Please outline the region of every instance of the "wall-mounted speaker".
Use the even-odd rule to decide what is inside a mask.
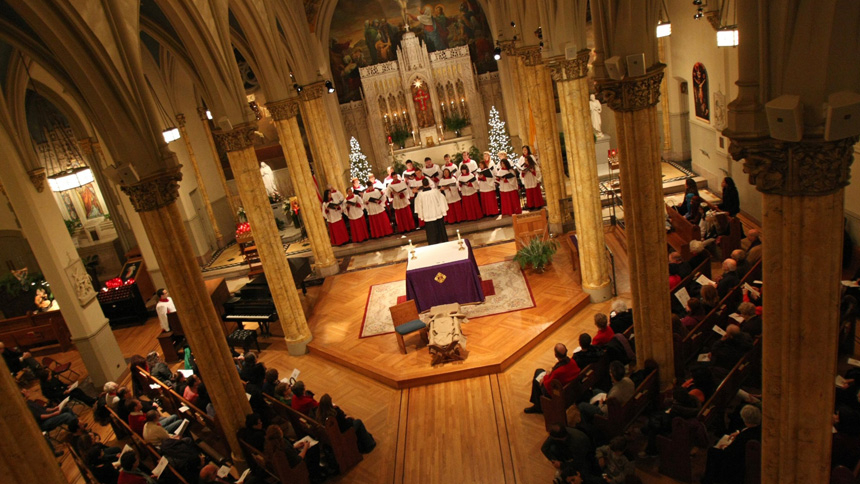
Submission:
[[[626,69],[624,64],[619,56],[613,56],[605,61],[605,66],[607,73],[611,79],[616,80],[621,80],[626,74]]]
[[[765,104],[765,106],[769,129],[771,136],[776,139],[787,141],[801,141],[803,134],[803,106],[799,96],[795,95],[783,95]]]
[[[644,76],[646,72],[645,63],[644,53],[638,53],[640,54],[629,55],[626,57],[627,67],[627,74],[631,77]]]
[[[826,112],[825,132],[824,137],[826,141],[832,141],[860,135],[860,94],[849,91],[843,91],[832,94],[828,97],[828,104]]]

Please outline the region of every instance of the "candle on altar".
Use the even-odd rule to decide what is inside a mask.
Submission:
[[[458,228],[457,230],[457,233],[458,241],[461,240],[460,232]]]
[[[414,247],[411,239],[409,239],[409,246],[411,250]]]

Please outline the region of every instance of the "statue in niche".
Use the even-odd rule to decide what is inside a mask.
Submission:
[[[601,128],[602,122],[601,116],[602,108],[600,101],[596,99],[596,95],[592,94],[590,96],[589,106],[591,114],[591,120],[595,138],[600,139],[604,137],[604,135]]]
[[[278,188],[272,169],[264,162],[260,162],[260,171],[266,191],[267,195],[270,199],[278,199],[280,195]]]

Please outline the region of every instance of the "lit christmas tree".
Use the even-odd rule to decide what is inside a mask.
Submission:
[[[358,178],[362,184],[367,183],[368,177],[371,173],[371,167],[366,157],[362,152],[359,144],[355,137],[351,137],[350,142],[350,178]]]
[[[489,150],[492,161],[497,164],[499,160],[497,152],[504,151],[510,154],[513,152],[513,148],[510,144],[510,140],[505,127],[506,123],[499,118],[499,114],[495,107],[496,106],[492,106],[489,114],[490,118],[488,123],[490,127],[489,136]]]

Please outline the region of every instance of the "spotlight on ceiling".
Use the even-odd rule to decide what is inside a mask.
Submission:
[[[294,83],[293,86],[297,93],[301,93],[303,89],[302,86],[301,86],[296,83]]]
[[[327,87],[328,93],[332,93],[335,92],[335,89],[332,82],[333,81],[327,80],[326,79],[325,84],[326,89]]]
[[[495,47],[493,56],[496,61],[500,60],[501,58],[502,51],[500,47],[496,46],[498,47]]]
[[[694,19],[696,19],[697,20],[702,18],[703,16],[703,8],[701,7],[699,7],[695,15],[694,14]]]
[[[693,5],[699,6],[703,5],[703,4],[702,0],[693,0]]]
[[[515,27],[514,28],[516,27],[516,23],[515,21],[511,21],[510,23],[511,27]]]

